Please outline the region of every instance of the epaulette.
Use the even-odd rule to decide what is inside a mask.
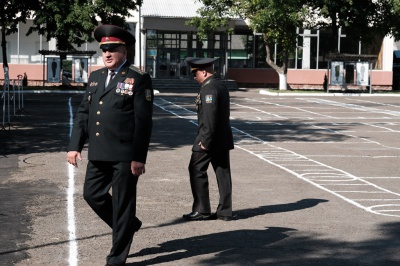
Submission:
[[[103,74],[107,74],[108,72],[108,68],[105,67],[97,70]]]
[[[141,74],[147,73],[143,71],[137,67],[131,64],[129,67],[130,69]]]

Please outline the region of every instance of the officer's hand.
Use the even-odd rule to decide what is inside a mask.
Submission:
[[[200,141],[199,146],[202,148],[200,149],[207,150],[202,144]]]
[[[138,176],[139,176],[145,173],[145,164],[140,162],[132,161],[131,164],[131,170],[133,175]]]
[[[68,163],[72,164],[73,166],[78,167],[77,161],[76,158],[78,158],[81,162],[82,160],[81,153],[76,151],[69,151],[67,154],[67,159]]]

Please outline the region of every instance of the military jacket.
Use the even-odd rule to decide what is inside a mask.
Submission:
[[[234,148],[232,132],[230,124],[230,99],[229,92],[225,85],[221,81],[221,80],[213,75],[205,80],[202,85],[196,100],[198,120],[198,130],[196,138],[192,148],[193,151],[200,151],[202,150],[199,144],[201,142],[204,147],[209,151],[217,151],[230,150]]]
[[[88,153],[88,159],[94,161],[113,161],[124,162],[137,161],[145,164],[151,136],[152,128],[153,99],[154,97],[151,78],[148,73],[142,73],[136,68],[126,62],[105,88],[105,82],[107,78],[108,72],[107,68],[103,68],[96,71],[92,72],[89,78],[86,92],[81,103],[78,107],[72,131],[70,142],[68,146],[68,151],[81,151],[87,139],[89,144]],[[127,79],[134,79],[134,86],[129,86]]]

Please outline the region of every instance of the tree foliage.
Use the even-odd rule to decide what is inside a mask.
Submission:
[[[280,74],[286,76],[288,65],[289,54],[296,46],[296,40],[297,36],[296,31],[296,27],[302,27],[310,11],[304,5],[306,1],[300,0],[239,0],[235,1],[225,0],[202,0],[204,7],[198,11],[199,17],[193,18],[189,23],[197,28],[199,36],[203,37],[211,32],[216,30],[219,26],[228,27],[230,19],[240,18],[246,20],[253,32],[262,34],[264,39],[266,50],[266,62]],[[278,51],[275,51],[275,55],[281,63],[280,67],[273,61],[270,46],[278,44]],[[282,88],[286,89],[286,77],[283,81]]]
[[[398,42],[400,39],[400,15],[399,17],[400,11],[400,0],[390,0],[390,3],[391,7],[390,11],[385,13],[387,26],[388,24],[390,28],[390,33]]]
[[[241,18],[249,22],[250,27],[254,32],[263,34],[266,50],[266,62],[281,75],[287,74],[287,65],[289,57],[289,53],[295,50],[297,38],[296,28],[312,29],[321,28],[329,28],[331,33],[328,51],[337,52],[339,29],[344,29],[347,37],[357,43],[362,40],[363,44],[377,40],[377,35],[381,40],[387,33],[392,33],[396,38],[400,38],[400,19],[396,16],[400,10],[400,0],[238,0],[234,1],[228,0],[198,0],[205,5],[198,12],[200,16],[191,20],[189,24],[196,27],[199,32],[198,35],[203,37],[222,26],[227,27],[230,19]],[[270,48],[272,44],[277,44],[278,50],[274,53],[282,64],[278,67],[271,59]],[[286,87],[280,84],[280,88]]]
[[[1,0],[0,2],[3,8],[2,12],[0,12],[1,40],[2,51],[3,63],[3,67],[8,67],[7,53],[6,48],[6,36],[7,36],[18,31],[18,25],[20,22],[25,23],[27,18],[30,16],[34,7],[34,3],[29,1],[11,0]]]
[[[250,1],[248,0],[246,13],[243,13],[250,23],[250,26],[254,32],[263,34],[267,52],[266,61],[272,67],[280,74],[286,74],[290,51],[293,51],[296,47],[297,34],[295,30],[299,27],[302,27],[308,14],[308,10],[304,7],[304,1],[298,0],[269,0],[265,1],[259,0]],[[271,58],[270,47],[276,43],[279,50],[274,52],[282,65],[278,67]]]
[[[57,49],[62,50],[74,50],[73,44],[80,46],[86,42],[93,41],[92,33],[94,29],[98,24],[98,17],[101,24],[112,24],[127,28],[126,17],[131,16],[130,11],[136,9],[136,5],[141,5],[142,0],[133,1],[113,0],[98,0],[94,1],[90,0],[36,0],[37,4],[35,9],[34,26],[28,31],[28,35],[36,31],[40,34],[45,35],[48,42],[52,38],[57,38]]]
[[[312,11],[312,15],[309,21],[309,26],[315,28],[329,28],[331,32],[331,43],[330,51],[337,52],[337,46],[339,33],[339,29],[343,30],[348,38],[352,39],[356,42],[361,41],[365,44],[371,43],[371,40],[375,40],[377,37],[381,40],[386,34],[390,33],[391,29],[391,13],[393,0],[338,0],[334,1],[330,0],[311,0],[307,3]]]

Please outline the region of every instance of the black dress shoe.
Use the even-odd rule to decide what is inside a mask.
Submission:
[[[218,213],[214,213],[208,217],[208,220],[217,220],[230,221],[234,219],[233,216],[223,216],[216,214]]]
[[[141,228],[142,224],[142,222],[138,219],[136,218],[135,224],[134,225],[134,229],[133,227],[134,231],[135,232],[136,232]]]
[[[234,219],[233,216],[218,216],[218,219],[221,220],[226,221],[230,221]]]
[[[210,213],[202,213],[196,212],[192,212],[188,214],[184,214],[183,217],[184,219],[189,220],[204,220],[208,219],[211,215]]]

